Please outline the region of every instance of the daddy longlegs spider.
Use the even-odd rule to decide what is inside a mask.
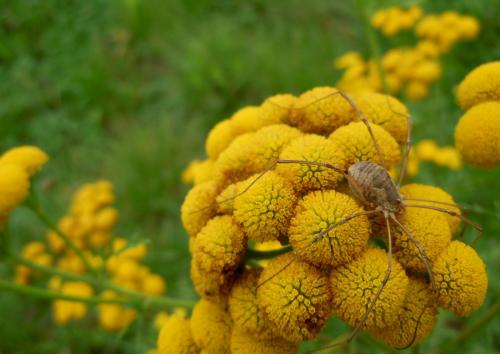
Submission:
[[[324,162],[301,160],[290,160],[278,159],[258,175],[241,191],[235,195],[219,202],[223,203],[234,199],[246,192],[266,173],[270,171],[279,164],[297,164],[318,166],[333,170],[343,175],[346,179],[353,195],[366,211],[351,215],[331,225],[313,237],[308,245],[304,246],[304,249],[321,240],[336,227],[361,216],[379,214],[383,216],[387,232],[387,246],[388,260],[387,269],[382,282],[373,299],[369,302],[365,313],[355,326],[348,338],[340,342],[331,344],[314,352],[334,347],[346,345],[352,341],[362,328],[369,316],[390,278],[393,263],[391,221],[397,225],[408,237],[416,247],[423,262],[428,275],[430,284],[436,296],[438,292],[432,271],[431,262],[426,252],[410,230],[399,221],[398,217],[408,208],[420,208],[438,211],[461,219],[465,224],[469,224],[478,231],[478,235],[473,243],[474,244],[478,241],[483,231],[480,226],[454,210],[446,209],[445,206],[464,209],[455,204],[420,198],[405,198],[400,194],[399,189],[405,177],[411,146],[412,120],[409,114],[394,111],[390,106],[389,98],[387,102],[392,112],[405,117],[407,121],[407,132],[406,147],[398,180],[395,184],[386,169],[377,163],[366,161],[354,163],[345,170],[335,165]],[[370,123],[349,96],[341,90],[336,91],[314,101],[301,108],[291,108],[285,107],[272,103],[279,107],[287,110],[296,109],[303,109],[322,100],[338,94],[348,102],[356,114],[367,128],[381,162],[385,166],[384,158],[380,147],[372,131]],[[263,280],[257,285],[257,289],[269,281],[293,263],[294,258],[271,277]],[[411,341],[405,348],[412,346],[416,338],[418,326],[418,321]],[[419,317],[432,305],[428,303]],[[417,202],[428,202],[435,205],[424,205]],[[443,205],[439,207],[434,204]]]

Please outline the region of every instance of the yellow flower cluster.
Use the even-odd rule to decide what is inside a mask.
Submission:
[[[277,124],[254,123],[260,113],[248,117],[259,129],[238,135],[219,150],[217,159],[208,158],[213,169],[209,180],[197,181],[188,193],[181,209],[183,223],[188,234],[191,256],[191,277],[198,294],[202,297],[189,320],[193,341],[201,352],[214,353],[234,351],[245,353],[295,353],[300,342],[315,338],[330,317],[335,316],[355,327],[374,302],[373,309],[362,327],[375,337],[395,347],[415,344],[425,339],[431,332],[437,316],[437,300],[425,275],[426,267],[418,248],[398,225],[392,224],[392,271],[382,293],[377,296],[387,270],[389,256],[386,250],[369,245],[370,238],[379,237],[387,243],[385,224],[377,217],[360,216],[348,220],[344,218],[363,213],[365,209],[349,189],[343,173],[323,165],[332,164],[343,170],[358,162],[369,161],[393,167],[401,160],[401,145],[405,143],[408,130],[405,105],[393,97],[375,93],[361,93],[352,97],[356,109],[333,87],[319,87],[308,91],[296,98],[290,95],[273,96],[257,108],[276,113]],[[451,244],[452,234],[458,229],[457,219],[434,210],[407,208],[397,218],[425,250],[431,264],[452,261],[445,257]],[[422,198],[454,204],[452,197],[439,188],[421,185],[408,185],[400,189],[406,198]],[[440,305],[453,310],[460,304],[476,309],[481,301],[481,295],[464,299],[456,292],[447,292]],[[265,262],[244,264],[259,248],[276,250]],[[357,108],[367,118],[381,150],[382,160],[365,126],[357,114]],[[480,270],[477,260],[467,258],[455,264],[469,268],[463,274]],[[212,142],[226,140],[226,133],[216,126],[209,135]],[[277,255],[287,249],[279,245],[288,245],[294,252]],[[414,204],[443,205],[413,201]],[[310,163],[291,163],[297,160],[304,160]],[[450,206],[458,214],[460,209]]]
[[[0,156],[0,231],[2,230],[10,212],[23,202],[29,194],[30,184],[30,178],[41,169],[48,159],[48,155],[37,147],[31,146],[20,146],[8,150]]]
[[[466,112],[460,119],[455,129],[455,143],[458,150],[466,161],[472,164],[482,167],[494,167],[500,165],[500,123],[500,61],[495,61],[481,65],[470,72],[459,85],[457,94],[459,104]]]
[[[113,206],[115,199],[112,184],[106,180],[82,185],[74,195],[68,212],[58,223],[59,229],[81,252],[93,269],[103,273],[113,284],[129,290],[152,296],[162,295],[166,289],[166,282],[160,275],[152,273],[149,268],[141,263],[147,252],[145,244],[131,245],[126,239],[113,236],[113,229],[118,220],[118,210]],[[21,257],[42,266],[52,265],[67,273],[82,274],[89,272],[83,260],[64,241],[56,231],[49,231],[45,242],[31,242],[25,245],[21,253]],[[114,331],[127,327],[136,318],[136,310],[112,303],[103,303],[98,306],[100,327]],[[86,305],[66,300],[56,300],[53,304],[53,316],[56,323],[65,325],[68,321],[84,318],[87,310]],[[49,279],[47,286],[52,290],[65,294],[85,297],[93,295],[93,290],[88,284],[80,282],[64,282],[57,277]],[[40,274],[24,265],[19,265],[16,269],[16,283],[26,284]],[[120,299],[121,295],[113,291],[105,290],[99,296],[106,299]]]
[[[396,94],[402,90],[408,99],[418,101],[428,96],[430,85],[441,77],[442,67],[438,58],[449,51],[456,42],[477,37],[479,30],[479,23],[474,17],[464,16],[454,12],[446,12],[440,15],[427,15],[417,24],[416,33],[420,39],[414,46],[391,48],[383,54],[379,64],[372,57],[366,60],[357,52],[349,52],[338,58],[335,62],[335,68],[345,71],[337,84],[339,88],[352,93],[382,92],[387,89],[390,94]],[[422,10],[417,6],[413,6],[407,11],[397,7],[392,7],[377,11],[372,18],[372,25],[382,30],[385,35],[392,36],[401,30],[413,27],[422,14]]]
[[[454,170],[458,170],[462,168],[462,158],[457,149],[451,146],[445,146],[441,147],[433,140],[429,139],[425,139],[420,141],[415,145],[410,154],[410,158],[408,162],[407,176],[416,176],[420,169],[420,162],[430,162],[439,166]]]
[[[388,37],[393,36],[403,30],[407,30],[413,28],[416,23],[422,16],[422,10],[418,5],[414,5],[406,10],[396,6],[390,7],[376,11],[371,18],[372,27],[379,29]]]

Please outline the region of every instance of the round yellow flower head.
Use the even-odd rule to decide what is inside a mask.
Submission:
[[[252,187],[242,194],[236,197],[234,201],[234,217],[242,226],[249,239],[261,242],[274,240],[286,234],[290,219],[293,215],[296,199],[292,186],[282,177],[273,171],[270,171],[262,176]],[[258,176],[252,176],[246,181],[253,181]]]
[[[29,177],[23,168],[18,165],[8,164],[0,164],[0,215],[6,215],[12,210],[24,201],[24,199],[28,196],[30,184]]]
[[[256,106],[246,106],[237,111],[233,115],[230,119],[233,125],[233,129],[240,135],[249,132],[257,131],[259,129],[267,125],[272,124],[277,124],[281,122],[266,122],[261,119],[260,114],[260,107]]]
[[[455,129],[455,140],[456,146],[465,161],[480,167],[494,167],[500,165],[500,102],[484,102],[473,107],[466,112],[460,119]]]
[[[216,197],[217,207],[217,211],[224,214],[232,214],[234,210],[234,200],[242,193],[243,193],[252,181],[252,178],[250,178],[239,182],[233,183],[228,186]]]
[[[483,303],[487,292],[488,282],[485,266],[482,260],[473,248],[459,241],[453,241],[441,254],[434,263],[433,271],[439,292],[438,304],[460,316],[467,316],[480,307]]]
[[[72,320],[78,320],[84,318],[87,312],[87,304],[65,300],[57,300],[53,302],[53,311],[54,321],[58,324],[65,324]],[[67,282],[62,285],[60,290],[62,294],[83,297],[88,297],[93,295],[92,287],[86,283],[82,282]]]
[[[429,58],[435,58],[439,56],[440,54],[439,49],[435,42],[430,40],[422,40],[417,43],[417,44],[415,48],[418,52],[422,53],[425,56]]]
[[[334,87],[317,87],[302,94],[298,99],[295,108],[292,112],[290,119],[292,125],[297,127],[304,132],[325,135],[329,134],[339,127],[346,124],[350,121],[350,112],[352,109],[351,105],[338,93],[338,89]]]
[[[264,340],[269,339],[277,337],[271,330],[270,324],[266,320],[257,299],[257,287],[259,278],[261,273],[261,269],[245,269],[243,273],[235,282],[228,298],[229,311],[235,327],[257,339]]]
[[[261,274],[259,281],[260,286],[257,290],[257,299],[267,318],[273,326],[275,332],[286,340],[296,342],[314,338],[320,330],[330,314],[332,297],[327,275],[309,264],[298,260],[293,254],[285,254],[271,260]]]
[[[406,116],[409,115],[409,111],[405,105],[397,99],[391,96],[378,93],[368,93],[353,97],[358,108],[367,120],[380,126],[390,133],[398,143],[402,143],[406,141],[408,128],[407,120]],[[352,121],[359,121],[359,116],[353,111],[352,116]]]
[[[7,150],[0,158],[0,164],[13,164],[17,165],[25,170],[30,177],[40,170],[47,161],[49,157],[46,153],[37,147],[33,146],[20,146]]]
[[[414,150],[415,150],[417,155],[420,159],[428,161],[432,161],[439,150],[439,146],[436,143],[436,142],[430,139],[423,139],[425,140],[421,140],[418,144],[417,143]]]
[[[200,268],[198,264],[192,258],[191,263],[191,279],[197,293],[202,297],[214,302],[221,302],[230,291],[234,278],[234,272],[228,275],[215,272],[208,272]]]
[[[333,314],[354,327],[364,316],[370,304],[378,292],[387,270],[388,262],[388,255],[384,250],[372,247],[352,262],[333,270],[330,275],[330,282],[333,295]],[[409,280],[400,264],[393,258],[391,274],[388,281],[363,326],[363,329],[386,328],[396,323],[407,293]]]
[[[126,308],[118,304],[106,303],[102,303],[98,305],[99,315],[99,323],[102,328],[109,331],[118,331],[128,327],[135,319],[137,315],[136,311],[134,309]],[[109,290],[105,290],[100,296],[106,299],[116,299],[121,297],[114,292]]]
[[[329,266],[336,267],[350,261],[362,252],[366,247],[370,234],[370,225],[367,216],[361,216],[338,226],[332,230],[319,241],[314,241],[318,235],[332,225],[342,220],[346,217],[364,211],[353,198],[333,190],[312,192],[304,197],[297,206],[297,213],[292,220],[289,230],[289,240],[299,258],[317,266]]]
[[[349,51],[338,58],[336,59],[334,64],[337,69],[346,69],[350,67],[357,66],[364,63],[364,61],[362,57],[359,52],[353,51]]]
[[[365,124],[362,122],[353,122],[336,130],[329,137],[336,145],[339,149],[343,151],[347,161],[348,166],[361,161],[370,161],[383,165],[378,152]],[[396,165],[400,158],[400,149],[395,139],[383,128],[375,124],[371,124],[371,128],[385,160],[385,167],[390,168]]]
[[[165,281],[160,275],[156,274],[149,274],[143,279],[142,290],[143,292],[149,295],[154,295],[158,296],[164,294],[166,289],[166,286]]]
[[[118,220],[119,214],[117,209],[112,207],[107,207],[100,210],[95,216],[95,224],[94,226],[98,229],[102,231],[110,231],[114,227]]]
[[[252,336],[244,330],[234,327],[231,335],[230,346],[231,353],[246,354],[294,354],[298,353],[298,348],[296,344],[287,341],[281,338],[262,339]]]
[[[410,81],[406,87],[405,91],[405,95],[411,100],[415,101],[419,101],[426,97],[427,97],[429,89],[428,84],[422,81],[412,80],[414,81]]]
[[[442,189],[434,186],[414,183],[405,185],[400,188],[400,192],[402,196],[409,199],[413,198],[431,200],[456,205],[456,204],[452,196]],[[441,203],[434,203],[427,201],[418,201],[408,200],[408,204],[417,204],[434,206],[453,211],[461,215],[460,209],[456,206],[440,204]],[[437,211],[434,211],[445,216],[447,220],[452,233],[458,231],[460,224],[460,218]]]
[[[458,101],[462,109],[466,110],[480,103],[488,101],[500,101],[500,61],[495,61],[480,65],[470,72],[458,86],[457,95]]]
[[[331,164],[341,169],[345,169],[345,158],[342,151],[339,150],[332,141],[322,136],[310,134],[293,140],[280,154],[280,159],[289,160],[302,160],[314,162],[322,162]],[[328,188],[333,188],[343,179],[343,175],[329,168],[316,165],[295,164],[279,164],[276,168],[276,172],[287,180],[299,194],[313,190]]]
[[[176,312],[169,316],[166,322],[162,327],[159,334],[157,342],[157,346],[159,354],[195,354],[201,352],[194,341],[192,333],[190,320],[183,314]]]
[[[374,329],[369,332],[373,337],[383,342],[392,347],[399,348],[403,348],[409,345],[416,345],[423,341],[432,331],[437,319],[437,307],[435,303],[434,294],[428,284],[417,278],[409,277],[408,291],[397,320],[392,326],[382,329]]]
[[[215,199],[218,193],[218,189],[216,183],[213,181],[209,181],[195,186],[190,190],[186,196],[181,208],[181,220],[184,227],[187,232],[191,237],[195,237],[196,235],[203,227],[216,213]]]
[[[280,153],[288,143],[302,134],[299,130],[283,124],[279,124],[265,127],[254,133],[245,134],[237,138],[220,156],[215,163],[214,168],[215,179],[225,186],[230,184],[247,178],[256,173],[263,171],[279,158]]]
[[[442,69],[440,64],[436,61],[432,60],[425,60],[414,68],[414,70],[411,76],[411,79],[425,83],[429,84],[439,79],[442,73]]]
[[[192,161],[188,166],[183,172],[181,178],[184,183],[189,184],[191,183],[196,185],[205,182],[210,181],[213,177],[213,173],[214,161],[210,159],[203,160],[205,161],[196,160]]]
[[[435,260],[444,249],[450,244],[452,236],[449,225],[444,213],[426,209],[408,207],[398,219],[412,234],[425,251],[431,263]],[[391,229],[394,248],[393,251],[396,258],[405,268],[417,272],[426,272],[425,264],[418,249],[409,236],[398,227],[393,225]]]
[[[228,119],[225,119],[216,124],[210,131],[206,140],[205,147],[206,152],[208,157],[213,160],[217,159],[221,153],[225,150],[238,135],[234,131],[232,122]]]
[[[224,304],[210,302],[202,298],[194,307],[191,318],[191,328],[193,337],[196,344],[204,351],[208,353],[229,353],[230,345],[230,340],[232,328],[232,322],[229,314]]]
[[[290,94],[278,94],[268,98],[262,103],[260,107],[259,116],[261,120],[267,123],[266,125],[278,124],[283,123],[288,124],[290,114],[296,103],[297,99],[296,97]]]

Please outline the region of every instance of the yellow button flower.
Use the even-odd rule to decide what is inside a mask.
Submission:
[[[298,353],[298,349],[297,345],[280,338],[267,339],[267,340],[257,338],[250,335],[245,331],[235,327],[232,332],[230,346],[231,353],[246,354],[294,354]]]
[[[232,322],[229,314],[224,304],[214,303],[201,299],[195,306],[191,318],[191,328],[193,337],[195,342],[204,352],[211,353],[229,353],[231,333],[232,329]]]
[[[480,65],[470,72],[467,75],[458,87],[457,94],[458,101],[462,109],[466,110],[480,103],[488,101],[500,101],[500,61],[495,61]]]
[[[33,146],[20,146],[7,150],[0,158],[0,164],[13,164],[17,165],[25,170],[30,177],[40,170],[47,161],[49,157],[46,153],[37,147]]]
[[[330,282],[333,295],[333,314],[352,326],[356,325],[365,315],[368,308],[378,292],[387,270],[388,262],[388,254],[382,249],[371,248],[352,262],[333,270],[330,275]],[[393,258],[392,271],[389,279],[362,328],[367,329],[386,328],[396,323],[407,293],[409,280],[400,264]]]
[[[289,240],[299,258],[318,266],[330,266],[335,267],[348,262],[359,255],[366,247],[370,234],[370,226],[367,216],[361,216],[336,227],[319,241],[314,241],[319,234],[330,226],[342,220],[347,217],[364,211],[355,200],[347,195],[332,190],[312,192],[304,197],[297,206],[297,213],[292,220],[289,232]]]
[[[191,237],[195,237],[196,235],[207,222],[210,219],[215,215],[216,211],[215,198],[218,193],[218,188],[215,182],[209,181],[195,186],[188,192],[181,207],[181,220],[184,227],[187,232]]]
[[[486,295],[488,284],[488,280],[484,263],[474,249],[467,245],[459,241],[453,241],[441,254],[434,263],[433,271],[439,292],[439,304],[459,316],[467,316],[480,307],[483,303]]]
[[[135,319],[137,315],[136,311],[134,309],[126,308],[118,304],[106,303],[102,303],[98,305],[99,315],[99,323],[102,328],[109,331],[118,331],[128,327]],[[118,295],[112,291],[106,290],[100,295],[104,298],[109,299],[115,299],[120,297]]]
[[[315,338],[330,314],[332,297],[327,275],[314,267],[304,262],[297,260],[293,254],[286,254],[270,260],[260,277],[259,282],[260,286],[257,291],[258,301],[267,318],[274,326],[275,332],[288,341],[295,342]]]
[[[54,321],[58,324],[62,325],[67,323],[72,320],[78,320],[84,318],[87,312],[87,304],[65,300],[55,300],[53,303],[53,311]],[[88,297],[93,295],[93,290],[89,284],[82,282],[67,282],[62,285],[60,290],[63,294],[82,297]]]
[[[23,168],[18,165],[8,164],[0,164],[0,215],[6,215],[12,210],[24,201],[24,199],[28,196],[30,183],[28,175]]]
[[[159,334],[157,342],[157,346],[159,354],[195,354],[200,353],[200,349],[196,345],[193,338],[190,320],[181,313],[175,313],[168,317],[166,322],[162,327]]]
[[[267,123],[267,125],[278,124],[282,123],[289,124],[289,117],[293,108],[295,107],[297,99],[296,97],[290,94],[278,94],[268,98],[261,104],[260,109],[259,115],[261,120]]]

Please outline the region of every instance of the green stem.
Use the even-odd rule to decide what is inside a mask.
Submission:
[[[476,322],[471,326],[467,328],[460,332],[458,336],[452,342],[452,344],[459,344],[465,342],[468,338],[472,336],[485,325],[494,318],[500,310],[500,299],[498,299],[494,305]]]
[[[266,259],[270,259],[282,254],[290,252],[293,248],[289,245],[278,249],[267,251],[261,251],[254,249],[250,249],[252,248],[247,249],[245,256],[248,259],[254,259],[259,260]]]

